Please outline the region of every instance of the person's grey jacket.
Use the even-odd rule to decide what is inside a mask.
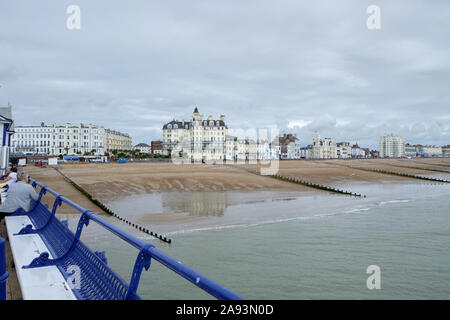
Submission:
[[[31,204],[32,200],[38,201],[38,195],[32,186],[24,182],[17,182],[9,185],[6,198],[4,202],[0,206],[0,212],[8,213],[12,213],[21,208],[26,212],[31,209]]]

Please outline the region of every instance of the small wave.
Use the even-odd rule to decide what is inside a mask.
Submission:
[[[369,207],[365,208],[357,208],[345,211],[344,213],[354,213],[367,211],[371,209],[372,208]]]
[[[379,204],[380,206],[393,203],[404,203],[412,201],[410,200],[391,200],[389,201],[385,201],[379,202]]]
[[[319,214],[311,216],[304,216],[288,218],[283,218],[268,220],[259,222],[244,224],[237,224],[218,226],[214,226],[199,228],[178,230],[165,233],[165,235],[169,235],[188,234],[198,232],[207,231],[222,230],[240,228],[247,228],[270,224],[280,223],[292,221],[306,220],[319,219],[337,215],[345,213],[353,213],[370,210],[372,208],[362,208],[360,209],[355,209],[347,211],[342,211],[330,213]]]

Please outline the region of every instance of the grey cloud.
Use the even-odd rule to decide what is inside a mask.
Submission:
[[[315,129],[337,141],[350,140],[373,147],[377,146],[379,135],[389,132],[400,134],[412,143],[450,144],[449,120],[450,44],[447,37],[450,33],[450,4],[446,1],[375,1],[382,9],[382,30],[369,32],[366,27],[366,8],[374,1],[296,1],[292,0],[210,1],[139,1],[116,3],[108,1],[59,1],[33,2],[18,0],[3,5],[0,14],[0,105],[11,99],[17,124],[35,124],[43,120],[51,122],[91,122],[131,133],[135,143],[161,138],[161,124],[172,119],[187,119],[196,105],[204,115],[226,114],[228,125],[233,128],[264,127],[276,124],[282,129],[296,132],[305,143],[310,142]],[[71,32],[65,28],[66,9],[69,4],[79,4],[82,15],[82,29]],[[311,122],[300,128],[287,128],[291,120]]]

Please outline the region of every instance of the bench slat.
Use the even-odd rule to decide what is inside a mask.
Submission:
[[[40,236],[36,234],[26,235],[13,235],[19,232],[25,225],[32,224],[28,216],[11,216],[5,218],[9,240],[16,268],[16,271],[24,300],[75,300],[77,299],[59,270],[56,266],[48,266],[39,268],[27,269],[22,268],[23,265],[27,265],[42,252],[49,252],[51,258],[51,253],[42,240]]]

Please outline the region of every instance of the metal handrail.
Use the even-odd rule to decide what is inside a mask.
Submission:
[[[155,248],[152,244],[146,243],[134,236],[122,230],[118,227],[95,214],[91,211],[84,208],[74,202],[34,179],[30,178],[33,187],[39,186],[56,197],[56,199],[67,204],[82,213],[78,225],[76,237],[79,239],[84,225],[87,225],[90,220],[92,220],[136,248],[140,251],[135,264],[130,284],[129,297],[133,296],[136,292],[139,282],[141,272],[144,267],[147,270],[150,266],[150,259],[152,258],[181,276],[206,292],[218,299],[231,300],[243,300],[243,298],[230,290],[192,269]]]

